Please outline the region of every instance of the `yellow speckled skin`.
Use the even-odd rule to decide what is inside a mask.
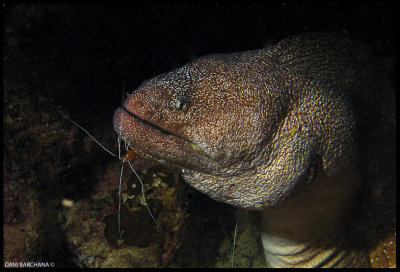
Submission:
[[[366,266],[368,261],[365,251],[342,250],[333,241],[340,223],[342,214],[353,193],[362,183],[362,177],[357,168],[360,164],[361,150],[359,138],[362,133],[359,124],[364,117],[363,113],[369,104],[362,104],[390,87],[381,75],[366,46],[334,34],[311,33],[287,38],[270,48],[231,54],[219,54],[202,57],[174,71],[160,75],[145,82],[126,99],[122,108],[117,109],[114,116],[114,129],[137,150],[137,157],[154,163],[182,169],[183,178],[195,188],[215,199],[237,207],[262,211],[263,218],[261,227],[264,232],[263,240],[267,260],[280,266]],[[281,252],[270,243],[289,244],[304,254],[295,260],[276,260],[272,251]],[[301,248],[313,248],[307,256]],[[321,249],[321,244],[328,244],[331,250]],[[308,214],[293,221],[298,213]],[[314,232],[320,232],[316,239],[311,239]],[[282,219],[273,224],[273,217]],[[311,255],[324,257],[311,259]],[[302,243],[294,246],[294,241]]]

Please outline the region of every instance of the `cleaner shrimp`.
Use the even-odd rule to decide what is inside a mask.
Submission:
[[[166,235],[168,234],[162,229],[160,225],[155,218],[153,214],[148,206],[145,195],[143,182],[131,164],[136,160],[136,152],[130,148],[130,140],[127,144],[125,141],[125,155],[121,156],[121,139],[119,135],[117,140],[118,146],[118,155],[114,154],[98,141],[84,128],[75,122],[67,116],[59,111],[62,116],[83,131],[96,143],[108,153],[112,156],[118,158],[122,162],[119,181],[119,192],[118,215],[118,227],[119,239],[122,240],[121,221],[121,206],[122,184],[122,177],[125,163],[128,163],[129,166],[141,185],[141,191],[144,203],[144,207],[145,206],[149,214],[159,230]]]

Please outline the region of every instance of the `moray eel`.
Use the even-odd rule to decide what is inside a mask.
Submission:
[[[363,152],[359,146],[363,107],[368,111],[369,104],[364,105],[362,101],[369,100],[383,90],[391,88],[379,75],[366,46],[336,34],[311,33],[286,38],[270,48],[230,54],[218,54],[201,57],[174,71],[162,74],[144,82],[128,96],[122,107],[115,111],[113,123],[115,131],[126,141],[130,143],[140,160],[181,169],[184,180],[198,190],[216,200],[238,207],[259,212],[262,241],[268,266],[275,267],[361,267],[370,266],[366,249],[349,246],[343,234],[344,217],[354,194],[362,184],[363,177],[358,169]]]

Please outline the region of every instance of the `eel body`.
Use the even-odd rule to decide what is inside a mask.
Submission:
[[[268,265],[276,267],[316,267],[369,266],[368,251],[361,246],[357,247],[347,237],[346,216],[360,189],[366,184],[364,171],[360,170],[373,152],[366,151],[362,144],[368,145],[369,141],[363,133],[370,128],[365,120],[371,106],[379,108],[382,103],[376,96],[391,91],[391,86],[382,76],[367,47],[362,44],[336,34],[311,33],[286,38],[270,48],[230,54],[218,54],[201,57],[174,71],[162,74],[144,82],[128,96],[122,107],[116,110],[114,116],[114,129],[134,149],[139,160],[181,169],[183,178],[193,187],[214,199],[237,207],[260,212],[262,240]]]

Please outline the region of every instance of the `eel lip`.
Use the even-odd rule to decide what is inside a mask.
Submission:
[[[207,156],[198,145],[180,136],[170,132],[140,117],[126,109],[121,107],[116,109],[113,121],[114,129],[121,138],[125,141],[129,141],[131,146],[138,152],[139,157],[162,165],[166,164],[182,168],[191,168],[197,165],[202,164],[207,165],[205,157]]]
[[[186,140],[188,139],[183,138],[180,136],[166,130],[148,121],[138,116],[127,109],[126,110],[125,106],[122,106],[122,110],[134,118],[142,123],[155,129],[158,130],[163,133],[168,135],[172,135],[176,137],[180,138],[183,140],[190,142],[190,141]]]

